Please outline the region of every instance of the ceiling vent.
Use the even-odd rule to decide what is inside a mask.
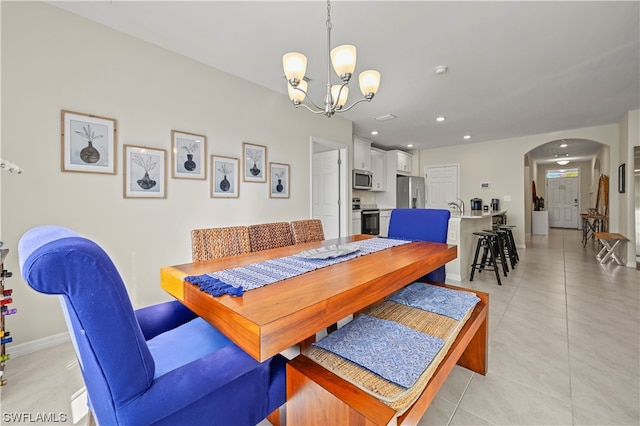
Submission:
[[[376,121],[386,121],[391,120],[396,118],[398,117],[393,114],[389,113],[375,118]]]

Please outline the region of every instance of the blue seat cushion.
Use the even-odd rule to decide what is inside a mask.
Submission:
[[[148,347],[153,357],[155,364],[155,371],[154,380],[168,372],[201,358],[234,343],[216,329],[201,318],[196,318],[178,327],[163,333],[147,341]]]

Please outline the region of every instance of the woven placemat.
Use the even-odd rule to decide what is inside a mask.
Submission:
[[[383,402],[395,410],[398,416],[402,414],[417,400],[440,363],[447,353],[463,326],[471,315],[473,309],[469,310],[462,320],[458,321],[451,318],[388,301],[385,301],[366,314],[388,320],[395,321],[421,332],[441,338],[446,341],[443,347],[412,387],[407,389],[389,381],[374,373],[358,365],[330,352],[317,347],[312,347],[305,355],[333,373],[346,380]]]

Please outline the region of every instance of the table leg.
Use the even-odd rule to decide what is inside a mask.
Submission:
[[[596,257],[600,262],[602,264],[606,263],[610,258],[613,258],[615,262],[619,265],[623,265],[623,263],[620,259],[615,252],[615,250],[619,244],[621,240],[616,240],[612,246],[606,239],[600,239],[600,241],[603,245],[603,247],[600,251],[596,256]],[[601,255],[606,252],[604,256]]]

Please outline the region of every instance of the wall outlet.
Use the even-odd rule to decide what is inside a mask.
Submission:
[[[511,202],[511,196],[509,195],[505,195],[504,197],[504,201],[507,202]]]
[[[456,240],[457,238],[457,234],[455,230],[449,230],[448,235],[448,239],[451,240]]]

